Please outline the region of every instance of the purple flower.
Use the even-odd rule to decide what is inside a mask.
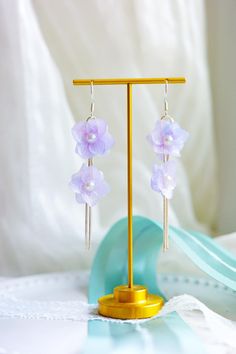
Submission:
[[[183,129],[175,122],[172,122],[168,120],[158,120],[152,133],[147,136],[147,139],[151,144],[154,150],[154,152],[160,155],[180,156],[180,152],[182,149],[186,140],[187,140],[189,134]]]
[[[173,191],[176,186],[176,165],[175,161],[170,160],[170,161],[164,163],[160,165],[154,165],[153,170],[153,174],[151,180],[151,186],[153,190],[159,192],[168,199],[172,199]]]
[[[94,166],[87,166],[83,164],[80,170],[71,177],[70,185],[75,194],[77,203],[86,203],[91,207],[97,204],[98,201],[110,191],[110,188],[107,182],[105,181],[103,173]]]
[[[77,143],[75,152],[76,151],[82,158],[87,159],[91,158],[97,155],[103,155],[112,147],[114,143],[114,139],[108,131],[108,125],[104,120],[96,118],[92,118],[84,122],[76,123],[72,129],[72,134]]]

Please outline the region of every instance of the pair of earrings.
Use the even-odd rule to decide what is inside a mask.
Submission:
[[[91,234],[91,208],[97,204],[99,200],[109,192],[110,188],[104,177],[103,173],[93,165],[93,157],[106,154],[113,146],[114,140],[108,130],[108,126],[105,121],[94,116],[94,94],[93,83],[92,81],[90,86],[91,92],[91,104],[90,115],[85,122],[76,123],[72,129],[72,134],[76,142],[75,152],[87,161],[87,165],[83,164],[80,170],[72,176],[70,183],[71,188],[75,192],[76,202],[85,204],[85,239],[87,247],[90,248]],[[151,144],[157,156],[159,163],[154,165],[151,180],[151,188],[155,191],[161,193],[163,200],[163,249],[167,250],[169,246],[168,241],[168,201],[172,198],[174,190],[176,186],[176,164],[175,157],[180,157],[180,153],[188,137],[188,133],[178,125],[168,113],[168,104],[167,100],[168,88],[167,80],[165,84],[164,101],[164,113],[160,120],[157,121],[154,129],[146,138]]]

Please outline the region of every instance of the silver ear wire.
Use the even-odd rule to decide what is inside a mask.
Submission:
[[[164,96],[164,115],[167,116],[168,114],[168,103],[167,99],[168,93],[168,80],[165,81]]]
[[[94,88],[93,81],[91,81],[90,86],[90,98],[91,102],[90,109],[90,117],[93,118],[94,116],[94,110],[95,106],[94,97]]]
[[[174,119],[169,115],[168,108],[169,110],[168,101],[168,95],[169,85],[168,80],[165,80],[164,93],[164,113],[161,117],[161,120],[168,120],[172,122],[174,122]]]

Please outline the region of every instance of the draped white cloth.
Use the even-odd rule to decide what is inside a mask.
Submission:
[[[88,271],[66,272],[7,279],[0,279],[0,353],[9,354],[23,353],[28,354],[46,353],[65,354],[80,353],[88,338],[90,343],[94,340],[97,353],[105,344],[108,353],[152,353],[167,354],[162,346],[156,347],[152,332],[143,326],[144,322],[155,321],[155,319],[133,320],[124,321],[102,317],[97,314],[97,304],[88,305],[86,293],[88,284]],[[165,317],[173,312],[177,312],[196,334],[206,353],[223,354],[234,354],[236,347],[235,339],[236,323],[231,320],[236,319],[235,295],[232,290],[213,280],[183,275],[178,273],[174,275],[168,274],[159,275],[159,285],[169,299],[156,317]],[[132,323],[134,331],[138,331],[138,335],[142,340],[143,346],[138,343],[138,347],[128,340],[119,343],[117,352],[117,344],[108,336],[104,338],[87,334],[88,320],[99,320],[105,322],[118,322],[126,326],[125,322]],[[183,352],[188,352],[188,342],[185,341]],[[103,326],[103,336],[106,332]],[[185,291],[188,295],[182,295]]]
[[[91,257],[84,250],[83,240],[84,208],[75,203],[73,194],[68,187],[69,176],[80,168],[82,161],[74,152],[74,143],[70,131],[74,121],[85,119],[88,115],[90,104],[89,87],[72,87],[72,79],[87,77],[141,77],[186,76],[187,85],[172,85],[169,89],[169,112],[191,135],[179,164],[178,183],[170,210],[171,223],[194,229],[210,230],[214,227],[217,197],[216,164],[213,130],[211,99],[206,51],[204,2],[184,0],[172,1],[109,1],[103,2],[96,0],[83,1],[29,0],[0,0],[0,19],[1,51],[0,63],[1,79],[0,83],[1,123],[0,157],[1,175],[0,191],[1,205],[0,242],[0,272],[4,275],[87,268]],[[97,115],[107,120],[116,141],[113,151],[107,156],[96,159],[95,164],[103,170],[113,192],[93,210],[93,236],[94,250],[106,231],[117,219],[126,214],[126,95],[124,87],[99,87],[95,86],[95,111]],[[134,213],[161,220],[162,214],[162,198],[151,190],[149,184],[151,169],[155,156],[146,141],[146,136],[162,113],[163,105],[163,87],[148,85],[134,86]]]

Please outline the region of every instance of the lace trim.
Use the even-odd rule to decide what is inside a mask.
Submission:
[[[60,275],[50,276],[41,276],[37,279],[33,277],[22,280],[22,279],[11,281],[4,281],[5,284],[0,284],[0,318],[6,318],[60,320],[80,321],[97,320],[122,323],[135,323],[139,329],[143,331],[143,327],[139,327],[142,323],[155,320],[155,318],[165,316],[173,312],[177,312],[183,319],[190,318],[192,313],[197,311],[200,315],[204,316],[205,322],[202,324],[211,332],[212,338],[220,344],[229,346],[236,348],[235,336],[236,330],[236,324],[215,313],[194,297],[189,295],[182,295],[174,297],[167,302],[157,316],[150,319],[136,320],[121,320],[103,317],[98,314],[96,304],[90,305],[83,301],[44,301],[20,299],[13,294],[27,286],[31,286],[47,282],[50,283],[52,280],[58,282],[67,278],[71,282],[79,285],[83,288],[87,286],[87,274],[70,274],[62,276]],[[147,342],[148,340],[148,332],[147,334]]]

